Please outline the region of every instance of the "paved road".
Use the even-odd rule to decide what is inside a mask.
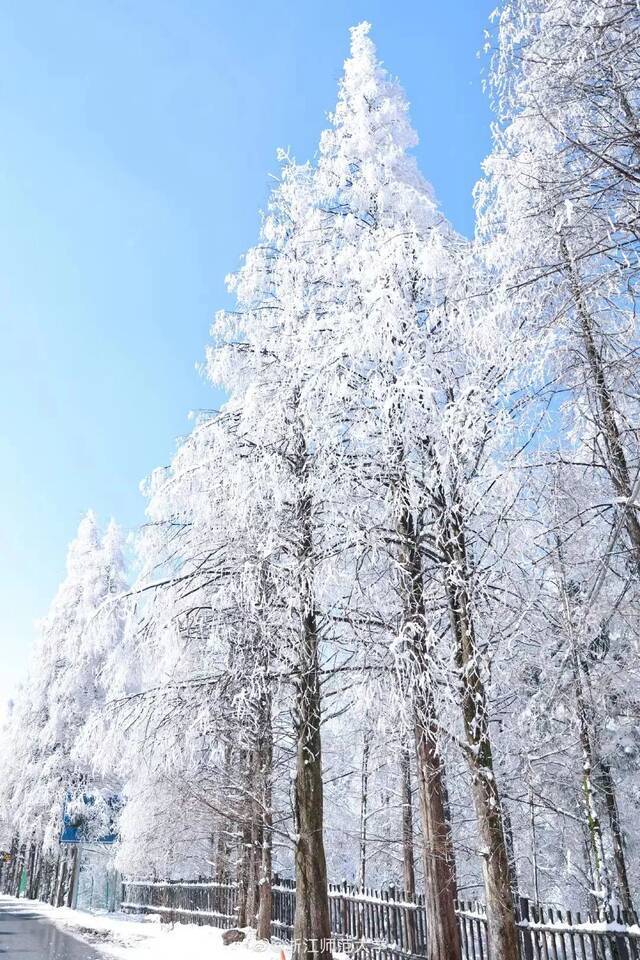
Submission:
[[[0,960],[59,960],[106,960],[106,955],[55,927],[48,919],[40,916],[25,906],[0,901]]]

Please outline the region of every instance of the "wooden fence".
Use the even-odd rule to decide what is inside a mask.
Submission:
[[[636,914],[616,910],[606,921],[595,918],[589,913],[583,915],[579,912],[565,911],[549,906],[537,905],[524,898],[519,899],[517,919],[521,960],[640,960],[640,925]],[[486,933],[486,907],[482,904],[470,901],[459,901],[457,910],[463,955],[468,960],[489,960]]]
[[[330,921],[335,950],[356,956],[360,960],[409,960],[426,956],[427,951],[426,914],[423,895],[409,897],[401,890],[390,888],[383,892],[344,884],[329,884]],[[522,898],[517,909],[521,960],[640,960],[640,926],[637,915],[617,911],[606,921],[549,907],[537,906]],[[238,888],[234,882],[151,882],[134,880],[123,883],[123,909],[133,912],[157,913],[167,922],[189,922],[228,928],[237,924]],[[467,960],[488,960],[486,908],[478,902],[461,900],[456,903],[463,957]],[[272,935],[285,942],[292,940],[295,905],[295,885],[293,881],[273,877]]]
[[[238,890],[237,884],[230,882],[207,881],[199,882],[158,882],[127,880],[123,882],[122,909],[131,912],[159,914],[163,921],[172,922],[193,923],[224,928],[233,927],[237,922]]]
[[[337,948],[344,943],[346,952],[358,951],[361,956],[395,955],[401,957],[424,956],[426,940],[426,918],[423,895],[410,899],[403,892],[392,887],[385,891],[358,888],[345,883],[329,885],[329,903],[331,930]],[[292,940],[295,906],[295,881],[275,878],[273,883],[272,922],[272,933],[286,941]]]

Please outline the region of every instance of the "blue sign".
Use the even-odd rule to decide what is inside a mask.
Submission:
[[[84,793],[81,798],[67,794],[63,810],[63,824],[59,843],[75,844],[82,843],[111,844],[117,841],[116,818],[122,806],[121,798],[117,796],[102,797]],[[105,833],[105,820],[109,823]]]

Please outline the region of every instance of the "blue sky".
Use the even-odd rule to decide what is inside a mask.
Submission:
[[[195,364],[202,359],[214,310],[228,303],[223,280],[254,241],[279,146],[289,147],[298,160],[312,158],[348,49],[348,26],[368,18],[381,58],[406,89],[421,142],[418,152],[421,169],[434,186],[445,214],[464,233],[473,230],[471,191],[489,147],[490,112],[481,88],[483,31],[495,1],[349,0],[247,2],[136,0],[60,0],[56,3],[10,0],[2,4],[3,28],[0,38],[0,323],[2,350],[0,457],[0,697],[3,701],[24,672],[35,619],[43,615],[64,571],[66,546],[86,509],[93,507],[103,522],[113,515],[127,529],[141,522],[145,505],[137,484],[151,469],[170,460],[176,437],[189,430],[188,411],[216,407],[222,399],[199,376]]]

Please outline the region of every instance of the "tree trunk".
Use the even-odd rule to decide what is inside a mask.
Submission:
[[[295,472],[301,489],[296,511],[297,528],[300,536],[298,554],[298,598],[300,606],[300,635],[296,639],[296,668],[294,672],[295,701],[294,716],[296,747],[296,770],[294,787],[295,859],[296,892],[294,926],[293,960],[331,960],[331,935],[326,864],[323,835],[323,793],[321,735],[321,692],[318,657],[318,637],[313,578],[312,502],[307,490],[308,461],[304,435],[298,422]]]
[[[259,939],[270,941],[271,937],[272,889],[272,827],[273,823],[272,802],[273,758],[273,739],[271,709],[271,692],[267,689],[262,697],[260,714],[261,718],[259,748],[262,816],[262,841],[259,886],[259,902],[257,926],[257,935]]]
[[[10,896],[13,892],[13,875],[18,854],[18,850],[19,846],[17,838],[13,836],[10,847],[10,858],[8,863],[3,864],[2,875],[2,893]]]
[[[579,321],[597,409],[597,417],[605,448],[605,467],[610,477],[616,495],[623,501],[624,523],[632,552],[636,574],[640,576],[640,523],[636,510],[632,505],[635,492],[616,416],[615,402],[606,377],[604,361],[596,343],[593,321],[584,298],[577,269],[563,236],[560,242],[561,252],[568,275]],[[577,692],[584,762],[583,769],[583,793],[591,844],[599,883],[608,885],[600,823],[594,804],[592,778],[595,760],[586,717],[582,720],[582,712],[587,708],[580,688]],[[621,904],[626,910],[633,910],[614,786],[609,767],[603,760],[596,763],[601,776],[608,817],[611,829],[618,893]],[[576,666],[576,682],[580,685],[579,662]]]
[[[37,873],[34,888],[34,898],[42,901],[42,890],[46,880],[46,863],[42,852],[42,848],[40,845],[39,849]]]
[[[59,852],[54,862],[52,859],[49,880],[49,886],[48,890],[47,901],[50,905],[54,906],[56,905],[57,885],[60,867],[60,854]]]
[[[33,900],[38,898],[38,892],[42,863],[41,847],[33,841],[31,845],[31,849],[29,861],[28,878],[28,884],[26,896]]]
[[[246,924],[253,927],[257,924],[257,916],[259,900],[259,882],[262,841],[262,812],[260,808],[259,788],[259,763],[257,750],[251,750],[249,756],[249,772],[247,796],[249,823],[247,858]]]
[[[366,882],[367,840],[368,777],[368,768],[370,748],[369,731],[365,725],[361,773],[361,799],[360,822],[360,852],[359,885],[361,889],[364,889]]]
[[[566,241],[563,237],[560,242],[561,251],[565,266],[569,276],[572,294],[579,320],[596,402],[598,419],[604,442],[606,455],[605,467],[611,479],[616,494],[623,502],[624,520],[633,556],[636,573],[640,576],[640,521],[634,508],[630,506],[633,494],[633,489],[628,465],[616,417],[615,403],[606,378],[603,360],[595,340],[593,322],[583,295],[577,270],[569,251]]]
[[[48,855],[45,867],[41,895],[40,899],[48,903],[51,903],[52,879],[54,868],[54,863]]]
[[[584,865],[584,871],[587,882],[587,886],[585,900],[588,911],[591,911],[594,918],[598,918],[599,906],[597,901],[594,897],[593,891],[597,885],[593,867],[591,839],[585,819],[581,817],[579,821],[581,834],[581,843]],[[579,814],[583,812],[582,801],[576,802],[576,808]]]
[[[73,907],[74,905],[77,884],[78,882],[80,865],[79,846],[77,845],[73,847],[71,858],[71,867],[68,873],[68,882],[65,899],[65,903],[67,907]]]
[[[61,862],[60,854],[58,853],[56,860],[51,862],[49,881],[49,885],[47,901],[52,906],[56,905],[57,884]]]
[[[37,898],[38,899],[44,902],[49,902],[50,875],[51,873],[51,862],[48,856],[41,855],[41,868],[38,885]]]
[[[221,832],[218,836],[216,844],[215,869],[215,876],[221,880],[221,881],[227,879],[228,873],[228,853],[226,845],[226,841],[223,833]]]
[[[503,800],[502,810],[505,836],[510,870],[512,895],[514,903],[518,903],[519,896],[517,867],[514,838],[511,818],[508,806]]]
[[[36,845],[32,840],[29,846],[29,851],[26,860],[26,872],[27,884],[25,892],[25,897],[28,899],[33,899],[32,893],[35,872]]]
[[[487,697],[482,675],[468,593],[469,575],[465,540],[459,508],[450,509],[444,518],[442,549],[446,558],[445,577],[452,633],[455,640],[462,691],[462,709],[467,748],[466,754],[471,774],[473,799],[483,851],[487,917],[487,937],[491,960],[518,960],[518,938],[511,884],[511,872],[500,797],[495,774],[489,725]]]
[[[594,753],[591,738],[589,719],[580,673],[580,665],[572,635],[574,662],[574,677],[582,757],[582,794],[589,839],[593,858],[597,889],[596,893],[599,915],[602,920],[607,920],[611,902],[610,880],[607,868],[602,828],[596,804],[594,781]]]
[[[54,906],[60,907],[64,905],[64,895],[65,881],[67,869],[67,857],[66,854],[60,857]]]
[[[415,727],[419,796],[424,848],[425,898],[428,938],[426,947],[429,960],[453,960],[460,957],[460,941],[455,906],[456,890],[455,867],[450,829],[446,814],[443,768],[436,746],[434,732],[426,727],[423,712]]]
[[[331,935],[326,865],[323,836],[323,805],[322,756],[320,734],[320,680],[318,674],[318,655],[315,616],[312,611],[305,616],[305,628],[301,646],[299,669],[296,685],[296,738],[297,742],[294,810],[296,835],[295,863],[296,867],[296,908],[294,924],[294,960],[329,960],[331,953],[329,946]]]
[[[404,889],[409,898],[413,900],[416,892],[414,854],[413,819],[413,804],[411,774],[411,755],[408,747],[404,743],[401,748],[400,761],[401,795],[402,799],[402,836],[403,858],[403,877]]]
[[[460,960],[461,946],[455,907],[456,889],[453,847],[446,809],[443,763],[439,753],[436,711],[428,665],[425,629],[424,589],[422,565],[417,534],[412,516],[406,506],[402,511],[398,525],[401,548],[402,589],[405,609],[403,628],[414,674],[404,677],[406,693],[411,699],[413,707],[421,820],[422,824],[425,879],[425,904],[428,934],[427,953],[429,960]]]
[[[601,823],[597,807],[594,778],[598,766],[597,753],[592,734],[592,714],[585,693],[585,679],[583,675],[583,667],[575,633],[574,616],[568,590],[560,537],[555,535],[562,585],[562,593],[571,666],[580,744],[582,755],[582,800],[595,874],[595,895],[598,905],[598,915],[603,920],[608,919],[611,902],[611,890]]]
[[[410,902],[415,902],[416,889],[415,884],[414,844],[413,829],[413,805],[411,775],[411,754],[405,742],[401,745],[400,760],[400,769],[402,813],[403,882],[406,899]],[[407,911],[406,917],[408,940],[408,949],[410,953],[417,953],[416,919],[414,911]]]
[[[233,842],[230,832],[231,826],[221,822],[217,841],[215,875],[221,880],[228,880],[232,879],[231,866],[231,861]],[[224,758],[222,772],[222,794],[231,793],[230,782],[230,774],[233,756],[232,746],[228,742],[224,749]],[[227,736],[230,741],[232,734],[228,730]],[[232,666],[233,660],[231,653],[229,658]]]
[[[246,810],[240,833],[240,847],[236,880],[238,885],[237,918],[238,927],[246,927],[250,921],[248,913],[251,841],[251,821],[249,811]]]
[[[252,751],[244,748],[240,750],[239,762],[241,766],[242,776],[239,794],[239,845],[236,870],[236,881],[238,885],[237,916],[237,926],[242,927],[249,925],[251,921],[249,910],[252,843],[252,821],[254,812],[252,798]]]
[[[15,897],[19,896],[21,881],[25,862],[26,852],[26,848],[25,844],[21,844],[18,851],[16,859],[14,872],[12,880],[12,893]]]
[[[600,779],[604,793],[608,817],[612,836],[614,860],[616,870],[618,894],[621,906],[628,911],[634,911],[634,905],[629,884],[624,845],[624,841],[620,825],[618,808],[615,788],[609,764],[601,759],[599,763]]]
[[[533,879],[534,899],[537,906],[540,902],[539,879],[537,844],[537,836],[535,810],[533,791],[529,782],[529,805],[532,855],[532,865]]]
[[[297,841],[295,852],[296,896],[293,952],[294,960],[330,960],[330,926],[326,864],[323,839],[323,791],[320,722],[320,685],[318,673],[317,642],[315,615],[311,610],[305,617],[305,627],[300,650],[299,672],[296,681],[296,773],[294,791],[294,816]]]
[[[249,926],[257,928],[257,922],[259,906],[259,888],[261,869],[263,838],[262,812],[256,803],[254,814],[252,818],[251,843],[251,854],[249,864],[249,891],[247,911]]]

